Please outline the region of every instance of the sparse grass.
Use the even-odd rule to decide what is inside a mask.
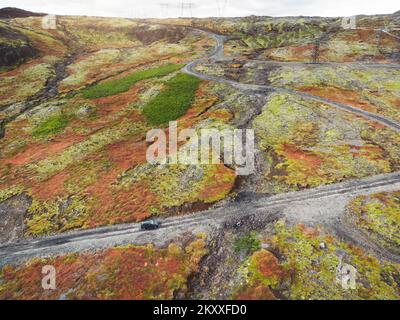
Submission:
[[[33,130],[32,135],[37,138],[43,137],[61,132],[64,128],[66,128],[69,123],[70,120],[68,115],[64,114],[60,114],[49,118],[41,123]]]
[[[167,123],[170,121],[175,120],[184,115],[187,110],[193,103],[195,96],[195,94],[201,82],[201,80],[193,76],[181,73],[165,83],[167,88],[152,100],[144,107],[143,112],[148,122],[154,125],[159,125]]]
[[[83,98],[88,99],[94,99],[106,97],[115,95],[124,92],[128,91],[133,85],[139,81],[153,78],[165,76],[182,68],[182,64],[167,64],[167,65],[152,69],[137,72],[120,79],[118,79],[97,84],[91,87],[82,90]]]

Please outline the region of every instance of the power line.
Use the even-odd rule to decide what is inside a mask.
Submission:
[[[188,11],[190,17],[193,17],[193,9],[195,5],[193,2],[187,2],[181,1],[181,17],[184,17],[185,11]]]
[[[137,6],[138,7],[133,8],[132,11],[132,15],[131,13],[132,18],[137,19],[144,18],[144,12],[143,8],[141,8]]]
[[[168,17],[170,6],[171,8],[171,3],[159,3],[159,4],[161,8],[161,13],[162,17]]]
[[[222,17],[223,16],[228,3],[228,0],[216,0],[216,1],[218,12],[219,17]]]

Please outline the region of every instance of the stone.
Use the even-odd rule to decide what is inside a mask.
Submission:
[[[83,105],[77,110],[76,115],[78,118],[83,119],[81,118],[86,118],[91,115],[94,111],[93,107],[89,105]]]
[[[5,120],[1,119],[0,120],[0,139],[4,138],[5,134]]]

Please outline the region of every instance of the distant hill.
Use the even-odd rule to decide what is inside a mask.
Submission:
[[[37,13],[31,12],[21,9],[11,7],[8,7],[0,9],[0,18],[19,18],[37,16],[44,16],[47,14],[41,13]]]
[[[400,15],[400,10],[396,12],[395,11],[394,15]]]

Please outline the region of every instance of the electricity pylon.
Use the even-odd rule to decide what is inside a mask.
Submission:
[[[194,3],[192,2],[187,2],[181,1],[181,17],[184,17],[185,11],[188,11],[190,17],[193,17],[193,13]]]
[[[218,12],[219,17],[222,17],[223,16],[228,3],[228,0],[216,0],[216,1]]]
[[[163,18],[167,18],[169,13],[169,9],[171,5],[171,3],[159,3],[159,4],[161,8],[161,14]]]

